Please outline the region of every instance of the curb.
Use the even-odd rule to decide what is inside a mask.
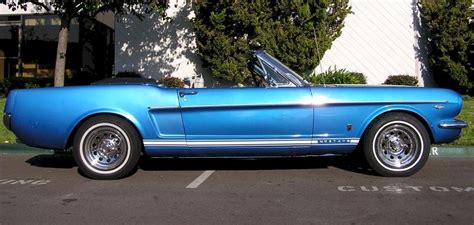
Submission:
[[[23,144],[0,144],[0,154],[3,155],[35,155],[50,154],[54,154],[54,150],[43,149],[39,148],[30,147]]]
[[[430,150],[430,157],[474,157],[474,146],[432,146]]]
[[[430,157],[474,157],[474,146],[432,146],[430,150]],[[54,150],[43,149],[39,148],[30,147],[23,144],[0,144],[0,154],[3,155],[7,154],[16,155],[33,155],[50,154],[54,154]]]

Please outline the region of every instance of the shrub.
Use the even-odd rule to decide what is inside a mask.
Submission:
[[[413,86],[417,86],[418,84],[418,80],[416,77],[408,75],[391,75],[390,74],[383,84],[390,85],[402,85]]]
[[[120,78],[142,78],[142,76],[139,72],[135,71],[121,71],[123,72],[119,72],[113,77]]]
[[[76,73],[70,78],[65,80],[65,85],[70,86],[84,85],[88,85],[95,82],[103,79],[106,77],[110,77],[110,75],[108,76],[104,74],[99,74],[94,72],[86,71],[81,71]]]
[[[2,84],[5,91],[5,94],[8,94],[9,91],[15,89],[33,88],[44,87],[48,87],[52,85],[53,83],[53,79],[52,77],[48,78],[44,78],[24,77],[13,77],[3,80]]]
[[[25,84],[25,88],[27,89],[38,88],[41,86],[37,83],[33,82],[29,82]]]
[[[434,78],[440,86],[450,88],[462,93],[474,93],[474,31],[474,22],[469,21],[472,16],[472,10],[469,8],[473,5],[471,0],[421,0],[420,5],[420,9],[423,26],[428,32],[428,42],[431,50],[429,53],[429,63]]]
[[[306,80],[314,84],[366,84],[366,80],[365,76],[361,73],[348,71],[345,69],[336,69],[336,68],[333,70],[329,69],[328,71],[312,76],[305,76],[305,80]]]
[[[350,11],[348,0],[285,1],[256,1],[252,0],[232,1],[220,1],[203,0],[195,2],[196,16],[194,23],[197,45],[205,66],[209,67],[212,76],[218,78],[236,83],[251,83],[251,72],[248,67],[248,63],[251,59],[250,50],[263,49],[300,74],[310,71],[319,63],[319,55],[324,53],[330,47],[332,42],[340,35],[344,19]]]
[[[12,85],[9,79],[5,79],[1,81],[0,82],[0,86],[2,90],[2,92],[6,95],[8,93],[11,86]]]
[[[165,76],[167,77],[163,77],[158,80],[158,84],[162,84],[163,86],[175,88],[184,88],[185,85],[183,80],[180,79],[175,77]]]

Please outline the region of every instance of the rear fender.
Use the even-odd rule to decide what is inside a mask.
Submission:
[[[67,148],[71,147],[73,142],[74,136],[79,127],[87,120],[96,116],[103,115],[110,115],[120,117],[127,121],[133,126],[134,126],[138,133],[141,138],[142,134],[146,131],[145,130],[139,120],[129,113],[125,111],[121,110],[117,110],[108,108],[103,108],[105,109],[100,109],[88,112],[81,115],[79,120],[78,120],[69,127],[69,131],[68,138],[66,143],[64,143],[65,148]]]

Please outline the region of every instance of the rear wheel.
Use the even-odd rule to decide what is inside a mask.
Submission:
[[[379,174],[383,176],[410,176],[417,172],[423,167],[427,160],[429,155],[430,140],[429,135],[425,127],[417,118],[405,113],[389,113],[377,119],[369,126],[368,130],[363,139],[363,147],[364,155],[369,165]]]
[[[117,179],[128,175],[136,168],[140,155],[142,146],[141,145],[139,135],[133,126],[128,122],[119,117],[104,115],[94,117],[89,119],[81,125],[75,135],[74,140],[73,154],[76,162],[81,172],[88,177],[95,179]]]

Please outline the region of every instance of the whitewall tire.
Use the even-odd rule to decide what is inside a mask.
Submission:
[[[427,160],[429,155],[430,141],[430,137],[424,125],[416,118],[409,114],[397,112],[386,114],[378,118],[368,127],[363,139],[363,149],[365,158],[372,169],[379,174],[383,176],[400,176],[400,177],[413,175],[423,167]]]
[[[106,115],[100,115],[89,119],[80,126],[75,134],[73,146],[73,154],[76,162],[81,172],[88,177],[95,179],[117,179],[125,177],[135,170],[140,156],[142,147],[138,133],[130,123],[119,117]]]

